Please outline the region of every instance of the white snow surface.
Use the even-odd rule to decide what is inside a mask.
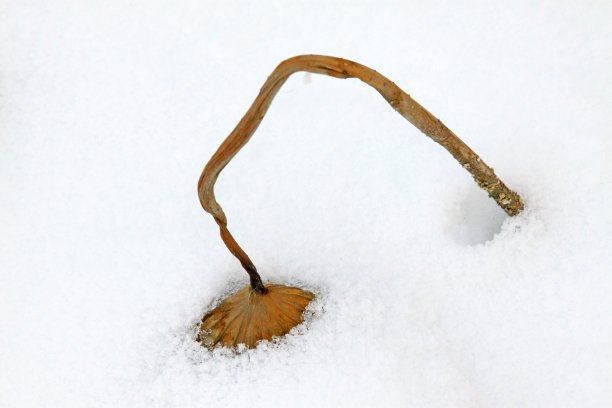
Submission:
[[[6,1],[0,4],[0,407],[611,407],[612,401],[612,134],[610,124],[612,101],[612,4],[608,1],[403,1],[399,2],[311,1]],[[198,202],[195,186],[203,166],[249,107],[267,76],[281,60],[308,52],[338,56],[364,63],[392,79],[470,145],[527,204],[518,217],[507,218],[444,149],[417,131],[370,88],[355,79],[346,80],[296,73],[283,87],[254,137],[221,174],[215,190],[233,233],[257,265],[265,281],[297,285],[317,293],[305,322],[285,338],[249,350],[209,352],[194,341],[198,321],[217,300],[247,283],[247,276],[222,244],[215,224]]]

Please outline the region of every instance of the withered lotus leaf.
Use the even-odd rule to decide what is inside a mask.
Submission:
[[[509,216],[518,215],[524,207],[521,197],[502,182],[488,165],[470,148],[439,120],[390,80],[373,69],[350,60],[322,55],[301,55],[282,62],[267,79],[251,107],[207,163],[198,181],[198,195],[203,209],[212,215],[220,230],[221,238],[231,253],[238,259],[250,278],[250,285],[224,301],[204,317],[198,338],[205,346],[212,347],[216,345],[235,346],[242,343],[251,349],[260,340],[284,335],[303,320],[302,313],[314,295],[296,288],[276,285],[264,285],[259,273],[247,254],[238,244],[227,227],[227,217],[215,198],[214,185],[221,171],[250,139],[264,117],[274,97],[290,75],[299,71],[323,74],[338,78],[356,78],[371,86],[401,115],[426,135],[446,149],[472,176],[478,185],[488,193]]]
[[[206,314],[202,320],[197,340],[207,347],[211,348],[219,344],[228,347],[244,344],[249,348],[254,348],[259,340],[271,340],[275,336],[284,336],[294,327],[303,322],[303,313],[306,307],[315,296],[311,293],[298,288],[281,285],[268,284],[266,293],[253,292],[250,286],[246,286],[235,294],[226,299],[218,306]]]

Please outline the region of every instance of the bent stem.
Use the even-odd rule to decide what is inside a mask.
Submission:
[[[302,55],[283,61],[272,73],[262,87],[259,94],[247,112],[211,158],[201,174],[198,184],[198,193],[202,208],[213,216],[220,228],[222,238],[228,249],[240,262],[250,276],[252,293],[265,293],[266,289],[255,267],[248,256],[236,242],[227,228],[227,219],[214,194],[214,186],[219,174],[240,149],[245,145],[256,130],[266,113],[274,97],[291,74],[301,71],[328,75],[337,78],[357,78],[376,89],[395,110],[426,135],[442,146],[471,174],[478,185],[487,192],[508,215],[515,216],[523,209],[523,203],[519,195],[507,187],[484,161],[438,119],[419,104],[390,80],[373,69],[352,61],[340,58],[320,55]]]

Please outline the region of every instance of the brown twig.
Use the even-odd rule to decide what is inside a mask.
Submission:
[[[204,169],[198,182],[198,195],[203,208],[214,217],[221,230],[221,237],[232,254],[238,258],[250,277],[252,292],[265,293],[266,289],[255,267],[247,255],[236,242],[227,228],[227,219],[214,194],[214,185],[219,174],[239,150],[246,144],[257,128],[267,111],[275,95],[291,74],[300,71],[323,74],[338,78],[357,78],[376,89],[394,109],[426,135],[445,148],[473,177],[477,184],[489,194],[508,215],[515,216],[523,209],[523,203],[519,195],[510,189],[497,177],[492,169],[475,153],[439,120],[388,79],[374,70],[355,62],[335,57],[316,55],[302,55],[283,61],[272,73],[262,87],[259,94],[247,112],[238,124],[217,150]]]

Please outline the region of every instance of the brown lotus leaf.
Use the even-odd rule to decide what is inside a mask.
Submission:
[[[216,308],[205,315],[197,338],[203,345],[211,348],[218,344],[225,346],[235,346],[241,343],[252,349],[259,340],[269,340],[276,336],[282,336],[303,321],[303,311],[314,297],[312,293],[296,288],[278,285],[265,286],[254,264],[229,231],[227,217],[215,198],[214,185],[221,171],[250,139],[264,117],[274,97],[290,75],[299,71],[323,74],[338,78],[357,78],[376,89],[385,100],[401,115],[426,135],[446,149],[472,176],[478,185],[488,193],[509,216],[518,215],[524,207],[521,197],[505,185],[482,159],[438,119],[390,80],[373,69],[350,60],[322,55],[301,55],[282,62],[267,79],[255,100],[244,116],[210,159],[203,171],[198,182],[198,195],[203,209],[211,214],[219,227],[222,240],[233,255],[238,259],[250,278],[250,285],[225,300]]]
[[[218,306],[204,316],[197,339],[205,346],[211,348],[218,344],[228,347],[244,344],[249,348],[254,348],[259,340],[271,340],[275,336],[282,336],[286,334],[294,327],[303,322],[303,313],[306,307],[315,296],[311,293],[294,287],[270,284],[266,285],[267,293],[261,293],[251,290],[250,286],[245,287],[226,299]]]

